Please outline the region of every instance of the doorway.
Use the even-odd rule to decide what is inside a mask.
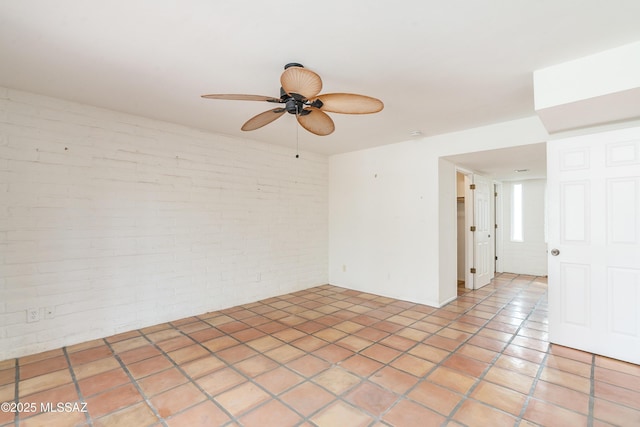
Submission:
[[[487,230],[487,235],[491,234],[490,267],[491,278],[497,272],[519,272],[517,268],[513,271],[505,269],[524,266],[523,260],[531,256],[530,249],[535,252],[533,258],[542,257],[546,264],[546,242],[542,242],[545,246],[530,248],[527,243],[511,243],[507,252],[503,243],[510,239],[510,207],[511,199],[507,193],[512,189],[511,183],[517,180],[524,181],[531,180],[546,181],[546,143],[539,143],[493,150],[465,153],[444,158],[455,165],[456,197],[456,211],[458,228],[456,240],[458,258],[456,276],[459,282],[464,280],[466,288],[473,288],[473,276],[470,272],[475,256],[473,246],[468,244],[473,235],[469,231],[473,221],[467,221],[466,232],[462,227],[460,218],[464,210],[466,218],[473,218],[473,208],[471,204],[470,194],[465,191],[464,200],[462,198],[463,177],[472,180],[475,173],[488,179],[491,196],[490,230]],[[536,202],[538,207],[544,207],[544,201],[541,199]],[[532,195],[527,184],[527,197]],[[530,205],[525,205],[528,213],[531,209]],[[466,250],[461,250],[459,246],[463,244]],[[517,258],[512,255],[519,252]],[[546,275],[546,270],[539,275]]]
[[[461,169],[456,169],[456,187],[457,243],[457,282],[458,288],[463,287],[467,289],[473,289],[473,277],[471,273],[473,254],[473,248],[468,244],[469,240],[468,231],[473,222],[472,217],[472,206],[469,199],[468,189],[471,183],[471,172]]]
[[[495,185],[491,179],[461,168],[456,168],[457,233],[457,271],[458,287],[463,286],[467,289],[478,289],[488,284],[495,275],[496,268],[495,259],[496,248],[495,227],[496,222]]]

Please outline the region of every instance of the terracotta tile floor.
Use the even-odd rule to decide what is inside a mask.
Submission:
[[[12,402],[17,412],[0,412],[0,425],[31,426],[341,426],[532,426],[573,426],[640,425],[640,366],[630,364],[547,343],[546,279],[502,273],[483,289],[471,292],[459,287],[459,299],[439,309],[326,285],[257,302],[0,363],[0,402]],[[62,412],[45,411],[47,403],[69,402]]]

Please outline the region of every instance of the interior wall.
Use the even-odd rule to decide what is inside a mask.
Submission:
[[[465,204],[467,201],[463,199],[465,195],[464,182],[464,174],[457,172],[456,174],[457,190],[457,265],[457,273],[458,281],[465,281],[465,257],[466,247],[465,243],[466,239],[465,220]]]
[[[329,179],[329,279],[332,284],[435,306],[439,306],[456,297],[457,287],[457,228],[456,169],[453,163],[440,159],[444,156],[547,141],[548,135],[537,116],[484,127],[331,156]]]
[[[225,137],[170,124],[7,89],[0,88],[0,360],[76,343],[328,283],[328,157],[304,152],[298,160],[288,148]],[[41,320],[27,323],[27,309],[34,308]]]
[[[447,277],[445,280],[438,280],[438,306],[441,306],[457,298],[457,264],[456,260],[457,252],[457,221],[456,217],[457,207],[457,194],[456,165],[449,161],[439,156],[438,161],[438,186],[437,190],[438,204],[437,238],[438,244],[439,278]],[[440,197],[444,194],[449,196],[445,198]]]
[[[502,241],[503,249],[501,261],[502,271],[514,273],[543,276],[547,275],[547,244],[545,240],[546,196],[546,180],[542,179],[503,182],[502,227]],[[512,200],[513,188],[514,184],[522,184],[523,198],[523,241],[515,241],[511,240],[512,218]]]
[[[431,215],[427,211],[435,206],[433,200],[437,195],[437,188],[429,188],[429,181],[437,183],[438,168],[424,169],[422,160],[414,154],[422,150],[417,142],[407,142],[337,155],[330,157],[330,185],[329,206],[330,237],[329,252],[330,256],[329,273],[331,284],[397,298],[437,304],[438,287],[421,286],[433,255],[428,252],[425,240],[433,237],[426,232],[425,223]]]

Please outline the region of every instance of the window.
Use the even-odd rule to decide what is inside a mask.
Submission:
[[[522,197],[523,193],[522,184],[513,184],[512,187],[511,231],[511,240],[522,242],[523,240],[523,199]]]

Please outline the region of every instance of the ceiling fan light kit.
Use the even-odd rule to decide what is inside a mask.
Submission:
[[[271,109],[257,115],[248,120],[241,128],[244,132],[258,129],[276,120],[286,112],[296,115],[298,123],[306,130],[316,135],[323,136],[331,134],[335,129],[334,122],[326,112],[346,114],[369,114],[381,111],[384,106],[381,100],[369,96],[347,93],[340,93],[320,94],[322,87],[322,81],[319,75],[297,63],[287,63],[280,79],[281,86],[279,98],[257,95],[233,94],[218,94],[202,95],[203,98],[212,99],[258,101],[283,104],[283,106]]]

